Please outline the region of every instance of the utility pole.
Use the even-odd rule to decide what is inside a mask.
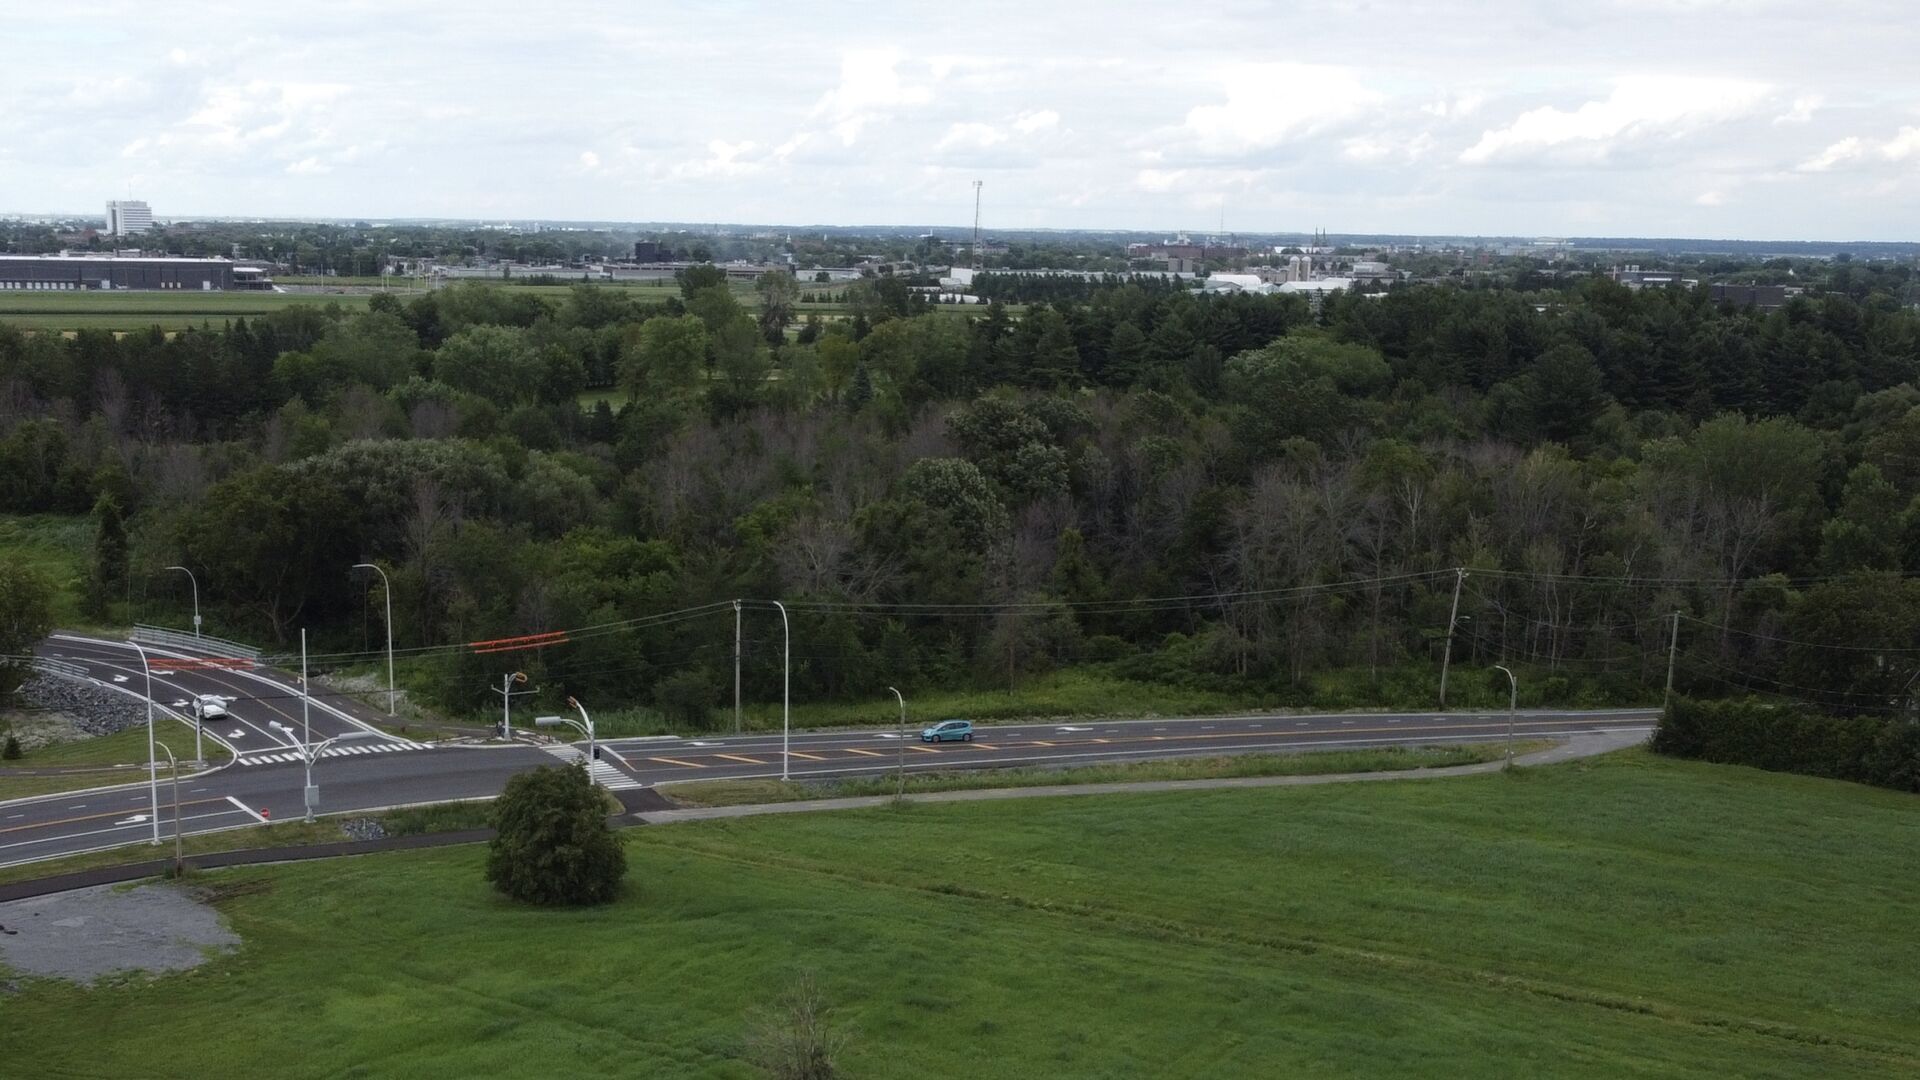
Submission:
[[[981,191],[984,182],[976,179],[972,182],[976,197],[976,203],[971,248],[971,268],[977,271],[982,267],[979,249],[979,242]]]
[[[1461,590],[1465,575],[1465,569],[1457,567],[1455,584],[1446,637],[1446,642],[1439,688],[1439,708],[1444,711],[1446,707],[1447,686],[1451,655],[1451,648],[1458,619],[1458,609]]]
[[[527,678],[523,672],[515,672],[503,675],[502,687],[494,692],[501,694],[503,701],[503,716],[499,735],[503,739],[511,739],[510,703],[512,696],[531,694],[532,690],[515,691],[511,688],[516,684],[526,684]]]
[[[1670,641],[1669,658],[1663,707],[1663,712],[1670,713],[1675,674],[1675,665],[1677,657],[1677,643],[1680,617],[1680,613],[1677,609],[1672,614],[1673,623]]]
[[[734,662],[734,687],[736,734],[742,734],[742,697],[741,693],[742,639],[741,633],[742,615],[742,600],[736,599],[733,603],[736,624],[733,656]]]

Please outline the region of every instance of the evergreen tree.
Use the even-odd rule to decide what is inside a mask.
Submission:
[[[128,574],[128,538],[119,502],[109,493],[102,493],[94,504],[95,533],[91,574],[86,592],[87,613],[94,618],[105,618],[114,598],[124,595]]]

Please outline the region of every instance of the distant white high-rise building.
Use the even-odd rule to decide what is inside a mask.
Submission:
[[[106,203],[107,232],[116,237],[141,234],[151,230],[154,226],[153,215],[147,203],[139,200],[119,200]]]

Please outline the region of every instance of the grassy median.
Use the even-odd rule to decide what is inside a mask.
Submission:
[[[909,772],[903,789],[909,794],[945,791],[1044,786],[1396,771],[1474,764],[1498,760],[1505,756],[1505,744],[1484,744],[1351,750],[1304,750],[1292,753],[1225,755],[1047,768],[969,769]],[[824,781],[782,781],[775,779],[695,781],[661,786],[661,793],[686,806],[705,807],[897,794],[901,787],[896,776],[871,775]],[[1546,739],[1516,742],[1515,754],[1525,754],[1552,744]]]
[[[614,905],[582,911],[531,910],[500,899],[483,883],[477,847],[218,872],[222,909],[246,944],[192,973],[85,988],[28,980],[6,999],[6,1060],[23,1075],[530,1076],[758,1076],[742,1058],[751,1018],[808,971],[834,1006],[846,1076],[1122,1077],[1127,1076],[1894,1076],[1920,1073],[1912,975],[1920,966],[1920,896],[1908,886],[1920,829],[1920,800],[1886,791],[1626,753],[1590,762],[1448,780],[903,807],[630,830],[628,895]]]
[[[0,760],[0,800],[146,781],[148,756],[147,732],[144,724],[117,733],[39,748],[13,760]],[[171,749],[182,765],[182,783],[194,772],[186,763],[193,758],[195,741],[193,730],[176,720],[166,719],[155,722],[155,740]],[[224,764],[232,756],[214,740],[202,740],[210,765]],[[162,785],[170,784],[172,778],[164,751],[156,751],[160,764]],[[25,775],[8,771],[43,768],[74,769],[57,774]]]

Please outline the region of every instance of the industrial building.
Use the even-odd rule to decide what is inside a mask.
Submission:
[[[110,236],[119,237],[141,234],[150,231],[154,226],[154,219],[150,208],[146,202],[138,200],[119,200],[106,202],[106,219],[107,231]]]
[[[166,290],[221,291],[236,289],[236,265],[228,259],[175,257],[138,257],[68,253],[57,255],[0,255],[0,291]],[[253,288],[271,287],[257,269],[240,276],[247,279],[240,287]]]

